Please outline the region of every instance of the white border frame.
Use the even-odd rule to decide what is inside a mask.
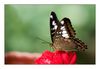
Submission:
[[[0,0],[0,69],[23,69],[21,68],[28,69],[32,69],[30,68],[34,69],[38,68],[38,69],[42,68],[40,69],[44,68],[42,69],[57,69],[55,68],[60,69],[67,69],[65,68],[72,69],[93,69],[97,68],[97,69],[99,68],[100,60],[100,55],[99,57],[100,53],[99,55],[100,49],[99,51],[100,47],[100,46],[98,46],[100,42],[99,43],[100,39],[100,31],[99,33],[100,27],[99,28],[100,24],[100,17],[99,12],[100,14],[99,6],[100,8],[99,4],[99,0],[97,3],[96,0]],[[4,65],[4,4],[96,4],[96,10],[97,8],[96,13],[96,54],[97,52],[96,57],[96,64],[94,65],[16,65],[18,66],[14,65]]]

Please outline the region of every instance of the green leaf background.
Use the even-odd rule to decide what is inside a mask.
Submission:
[[[71,21],[73,26],[76,31],[76,37],[80,38],[80,39],[88,45],[88,49],[84,52],[77,52],[78,57],[77,64],[95,64],[95,22],[95,5],[93,4],[44,4],[46,5],[40,4],[33,4],[27,5],[29,4],[22,4],[24,5],[19,4],[13,5],[15,4],[10,5],[6,4],[5,7],[5,52],[13,51],[28,52],[33,52],[31,53],[37,52],[41,53],[42,52],[45,50],[52,50],[50,46],[51,40],[50,34],[49,21],[51,11],[57,12],[56,13],[59,20],[60,20],[65,17],[71,18],[70,19]]]

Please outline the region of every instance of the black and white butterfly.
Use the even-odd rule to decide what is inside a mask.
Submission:
[[[87,45],[83,44],[85,43],[83,42],[77,38],[75,38],[76,33],[75,32],[74,28],[72,27],[71,22],[69,18],[63,18],[60,22],[58,19],[55,13],[56,12],[51,12],[50,17],[50,29],[52,44],[52,48],[53,46],[54,50],[65,50],[72,51],[76,50],[81,51],[82,50],[83,52],[86,48],[87,50]]]

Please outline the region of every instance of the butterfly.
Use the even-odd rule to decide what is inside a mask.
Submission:
[[[50,15],[50,28],[51,38],[52,42],[51,47],[53,47],[54,50],[60,50],[75,51],[85,51],[83,50],[87,49],[87,45],[84,45],[86,44],[79,39],[75,37],[76,33],[73,27],[72,27],[70,19],[65,17],[66,18],[63,18],[60,22],[58,19],[55,13],[55,12],[52,11]]]

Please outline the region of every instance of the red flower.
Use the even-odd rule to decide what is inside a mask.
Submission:
[[[47,50],[47,51],[44,52],[41,57],[37,58],[35,61],[36,64],[75,64],[76,62],[77,57],[76,52],[72,51],[68,52],[69,51],[59,51],[51,52]]]

